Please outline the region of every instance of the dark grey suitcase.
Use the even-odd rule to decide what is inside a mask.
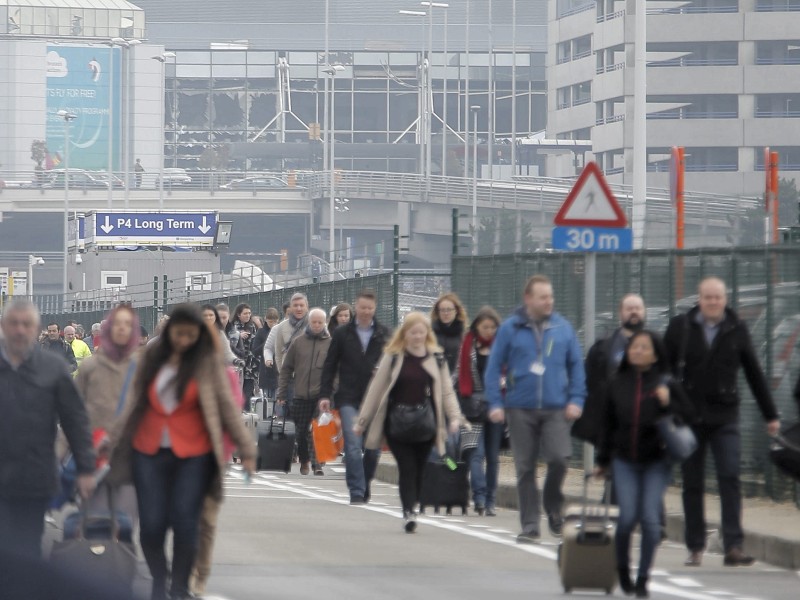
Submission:
[[[261,420],[257,425],[257,443],[258,447],[257,466],[258,471],[266,470],[290,472],[292,463],[295,443],[295,423],[286,419],[274,416],[265,420]],[[274,405],[272,415],[276,413]]]
[[[618,509],[610,506],[610,479],[606,483],[605,504],[589,504],[588,493],[588,485],[591,475],[586,475],[584,481],[583,496],[580,506],[569,506],[564,513],[563,538],[558,550],[558,566],[564,592],[569,593],[576,589],[600,589],[611,595],[617,584],[617,569],[615,551],[615,523],[618,518]]]

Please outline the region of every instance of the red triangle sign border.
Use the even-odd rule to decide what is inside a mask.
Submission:
[[[616,200],[614,195],[596,162],[589,162],[585,166],[554,219],[554,225],[559,226],[622,228],[627,227],[627,219]],[[567,218],[569,210],[582,191],[588,179],[593,176],[597,179],[609,205],[617,217],[612,220],[583,219]]]

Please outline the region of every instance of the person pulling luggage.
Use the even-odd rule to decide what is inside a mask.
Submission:
[[[616,554],[620,586],[625,594],[644,598],[648,597],[647,582],[657,546],[662,538],[660,517],[664,494],[671,476],[671,466],[658,433],[656,422],[660,417],[671,414],[678,415],[688,423],[693,419],[694,409],[678,383],[671,377],[669,363],[663,343],[657,334],[647,330],[632,334],[617,375],[608,383],[603,419],[600,423],[596,475],[605,477],[613,463],[613,482],[619,507],[619,520],[616,532]],[[638,522],[642,531],[640,559],[635,586],[631,579],[629,567],[631,536]]]
[[[425,464],[434,444],[441,455],[445,454],[447,433],[456,434],[462,424],[469,428],[469,424],[462,414],[452,386],[449,369],[434,336],[430,323],[422,313],[413,312],[408,315],[387,346],[365,396],[361,409],[352,432],[359,437],[366,431],[366,448],[379,449],[384,436],[397,462],[399,474],[399,486],[404,522],[404,531],[414,533],[417,527],[415,510],[419,501]]]

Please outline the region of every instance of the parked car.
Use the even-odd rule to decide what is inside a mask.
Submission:
[[[288,183],[279,177],[269,176],[254,176],[239,179],[235,179],[228,183],[220,186],[219,190],[236,191],[234,190],[245,191],[265,190],[288,187]]]
[[[96,179],[104,182],[108,182],[108,172],[102,171],[93,171],[89,172],[90,176]],[[112,174],[111,178],[112,184],[114,189],[124,189],[125,185],[122,178],[121,178],[116,175]]]
[[[183,168],[163,168],[163,183],[164,187],[169,187],[187,185],[192,183],[192,179]],[[161,188],[160,178],[160,174],[157,173],[155,179],[155,188]]]
[[[69,188],[80,189],[108,189],[108,181],[96,177],[86,171],[78,169],[70,169],[68,175]],[[47,178],[41,187],[45,189],[63,189],[67,180],[67,172],[63,169],[47,171]]]

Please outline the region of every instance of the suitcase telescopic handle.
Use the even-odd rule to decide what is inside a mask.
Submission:
[[[113,489],[111,485],[107,482],[103,481],[108,472],[108,469],[101,469],[95,474],[99,481],[99,487],[103,488],[106,492],[110,514],[111,526],[111,540],[119,540],[121,528],[116,514]],[[81,501],[80,512],[80,524],[78,530],[78,534],[82,540],[86,540],[86,524],[99,519],[90,517],[88,511],[88,500]]]
[[[276,420],[278,422],[277,413],[277,407],[278,399],[274,398],[272,401],[273,405],[272,417],[269,421],[269,432],[270,436],[273,432]],[[279,433],[285,433],[286,427],[286,406],[284,405],[283,415],[281,425],[281,429]]]
[[[604,476],[604,528],[607,529],[610,523],[610,509],[611,503],[612,481],[610,476]],[[581,505],[581,521],[580,519],[581,528],[585,530],[586,522],[586,513],[589,500],[588,495],[589,480],[595,476],[591,473],[584,473],[583,494]]]

